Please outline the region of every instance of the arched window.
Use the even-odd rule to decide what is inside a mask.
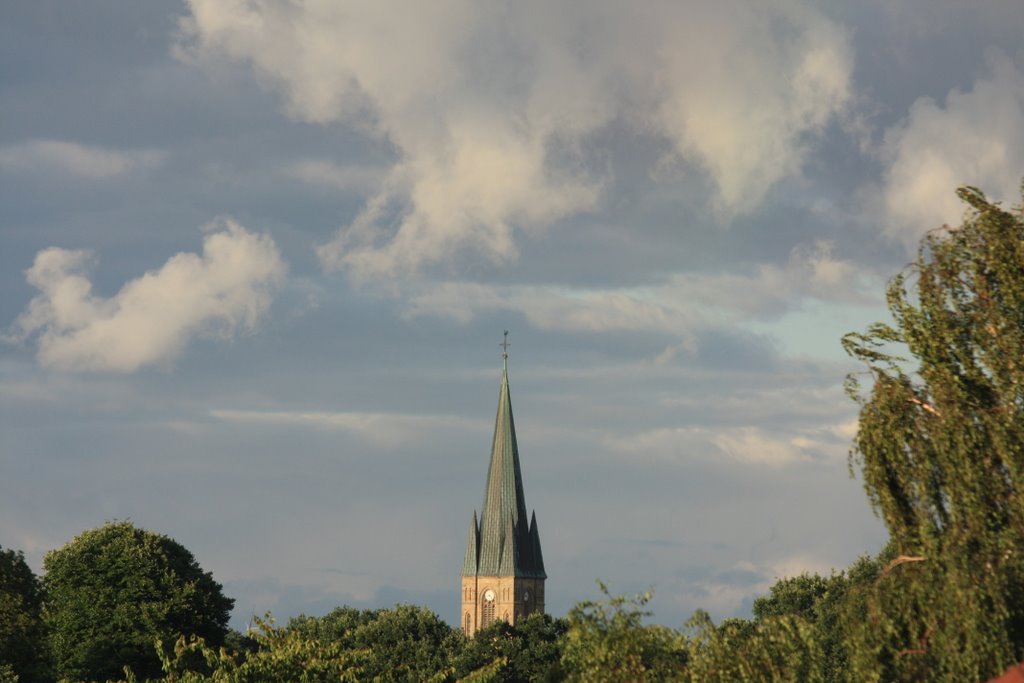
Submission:
[[[482,610],[481,628],[485,628],[493,622],[495,617],[495,603],[493,599],[487,600],[485,595],[485,599]]]
[[[464,632],[468,635],[471,631],[471,616],[468,611],[465,615],[465,619]]]

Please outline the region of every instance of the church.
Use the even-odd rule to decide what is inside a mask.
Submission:
[[[462,572],[461,625],[466,635],[471,636],[497,619],[513,624],[531,613],[544,611],[544,585],[546,577],[535,513],[527,523],[525,500],[507,374],[507,332],[503,345],[503,367],[496,420],[482,508],[478,519],[475,510],[472,517]]]

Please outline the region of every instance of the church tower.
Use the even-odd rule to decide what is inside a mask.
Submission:
[[[546,578],[535,514],[527,522],[525,501],[507,375],[507,333],[503,348],[503,371],[492,447],[482,508],[479,519],[474,511],[470,526],[462,574],[461,625],[465,633],[471,636],[497,619],[502,619],[513,625],[528,614],[544,611],[544,583]]]

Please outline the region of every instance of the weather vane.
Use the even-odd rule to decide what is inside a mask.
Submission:
[[[499,344],[503,349],[503,359],[507,359],[507,349],[511,345],[507,340],[508,334],[509,334],[508,330],[504,330],[504,338],[503,343]]]

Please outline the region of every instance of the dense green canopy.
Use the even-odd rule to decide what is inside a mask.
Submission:
[[[44,632],[41,619],[42,593],[38,580],[26,563],[22,553],[0,548],[0,667],[6,666],[24,682],[45,680],[46,666]]]
[[[189,551],[169,537],[134,527],[130,522],[117,522],[84,532],[62,548],[48,553],[44,560],[45,576],[43,581],[46,597],[43,617],[50,631],[54,667],[58,675],[76,680],[103,680],[123,675],[123,666],[129,666],[140,676],[155,676],[161,671],[154,644],[158,638],[171,643],[181,635],[197,635],[216,645],[223,640],[233,601],[222,594],[221,587],[210,574],[203,571]]]

